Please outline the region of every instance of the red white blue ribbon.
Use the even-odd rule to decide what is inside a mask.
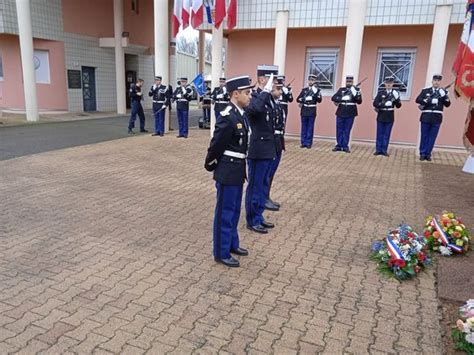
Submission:
[[[460,253],[464,250],[462,248],[454,244],[449,243],[449,240],[444,230],[441,226],[435,216],[433,219],[433,222],[436,230],[439,232],[442,243],[447,247],[455,251],[456,252]]]
[[[386,238],[387,243],[387,247],[389,252],[392,257],[393,258],[399,260],[405,260],[401,252],[401,251],[395,242],[389,237]]]

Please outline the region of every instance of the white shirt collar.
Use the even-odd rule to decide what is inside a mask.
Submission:
[[[234,103],[232,104],[236,107],[242,117],[244,114],[244,110],[239,107],[239,106]]]

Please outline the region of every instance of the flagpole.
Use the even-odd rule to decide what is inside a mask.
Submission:
[[[213,25],[212,32],[212,89],[219,86],[219,79],[222,74],[222,59],[223,37],[223,26],[222,23],[218,30]],[[210,133],[211,137],[213,136],[216,119],[214,109],[211,112],[211,120]]]

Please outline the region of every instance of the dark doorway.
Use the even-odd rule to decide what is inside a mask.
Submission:
[[[129,94],[130,85],[137,82],[137,75],[136,71],[132,71],[128,70],[130,71],[126,71],[126,107],[129,108],[131,107],[131,102]]]
[[[82,78],[83,100],[84,112],[92,111],[97,111],[96,96],[95,68],[91,67],[82,67]]]

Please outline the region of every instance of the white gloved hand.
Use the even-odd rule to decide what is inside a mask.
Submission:
[[[154,90],[156,90],[157,87],[155,83],[152,88]]]
[[[440,97],[442,98],[447,95],[447,91],[445,89],[441,88],[439,90]]]
[[[182,94],[185,94],[186,93],[186,89],[184,87],[180,88],[182,89]]]
[[[392,101],[386,101],[385,106],[387,107],[391,107],[392,105]]]
[[[179,99],[183,96],[181,94],[177,94],[176,97],[177,98]]]
[[[305,99],[305,101],[312,101],[312,96],[306,96]]]
[[[318,89],[314,86],[311,87],[313,93],[316,94],[318,91]]]
[[[283,86],[282,89],[282,90],[284,94],[288,94],[289,91],[288,88],[287,88]]]
[[[343,96],[341,100],[344,101],[349,101],[350,100],[350,96],[348,95],[344,95],[346,96]]]
[[[227,92],[227,90],[225,86],[223,88],[223,93],[226,94]]]
[[[438,99],[437,98],[433,98],[432,100],[431,98],[431,104],[436,105],[438,104]]]
[[[138,96],[142,96],[142,92],[138,92],[136,93]]]
[[[269,78],[267,83],[264,88],[264,91],[269,92],[271,92],[273,87],[274,74],[272,72]]]
[[[358,92],[357,91],[355,87],[353,85],[350,89],[351,92],[353,96],[356,96]]]
[[[219,94],[215,97],[218,99],[222,99],[223,98],[223,94]]]
[[[400,98],[400,95],[398,91],[394,90],[393,89],[392,94],[396,101],[397,100]]]

